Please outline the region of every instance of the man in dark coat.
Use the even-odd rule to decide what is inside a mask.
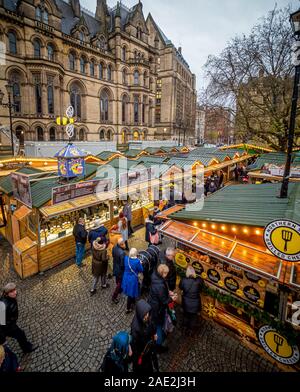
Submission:
[[[197,277],[195,271],[193,267],[189,266],[186,272],[186,277],[180,281],[179,287],[182,291],[182,306],[184,313],[184,326],[186,329],[188,334],[191,334],[196,322],[198,313],[201,309],[201,302],[200,293],[202,290],[204,284],[203,280],[199,277]]]
[[[114,246],[112,251],[113,263],[113,276],[115,276],[116,284],[116,288],[112,296],[112,301],[117,304],[119,301],[118,297],[122,290],[121,288],[124,271],[124,259],[126,255],[125,250],[125,243],[123,239],[119,237],[118,243]]]
[[[131,332],[132,340],[131,345],[133,353],[133,372],[142,374],[145,373],[152,373],[154,369],[159,372],[156,351],[156,347],[155,340],[157,339],[155,326],[151,320],[151,306],[144,300],[139,300],[136,305],[136,312],[131,325]]]
[[[78,218],[78,223],[74,226],[73,231],[73,235],[75,239],[76,247],[76,256],[75,260],[78,267],[80,267],[83,265],[82,261],[84,257],[85,251],[85,245],[87,240],[87,236],[88,234],[85,228],[85,220],[82,218]]]
[[[153,273],[151,279],[151,283],[149,295],[148,302],[152,309],[151,316],[152,321],[156,327],[157,335],[157,345],[160,346],[159,350],[162,351],[162,344],[165,337],[163,330],[163,326],[165,321],[166,313],[167,308],[169,303],[176,299],[176,294],[170,291],[166,280],[167,274],[168,276],[169,268],[164,264],[160,264],[157,269]]]
[[[36,350],[38,347],[33,347],[32,343],[29,342],[23,330],[17,326],[18,314],[17,292],[15,283],[8,283],[4,288],[2,296],[0,299],[1,304],[1,310],[5,305],[5,320],[4,325],[0,325],[0,344],[3,344],[5,341],[7,336],[13,338],[17,340],[21,348],[24,353],[30,353]]]
[[[162,263],[167,265],[169,269],[169,272],[167,278],[168,287],[170,291],[174,291],[176,287],[177,272],[176,269],[174,262],[175,258],[175,249],[171,248],[167,248],[165,252],[164,260]]]
[[[100,219],[96,219],[98,220],[95,220],[95,225],[93,229],[91,230],[90,231],[88,235],[88,240],[92,247],[93,242],[97,239],[100,238],[106,243],[107,243],[107,237],[108,231],[103,224],[102,224]]]

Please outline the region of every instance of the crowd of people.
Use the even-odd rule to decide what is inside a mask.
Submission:
[[[195,326],[196,320],[201,307],[200,298],[200,292],[202,288],[202,279],[196,276],[195,270],[191,267],[187,268],[186,277],[182,278],[179,285],[179,291],[176,287],[177,277],[177,271],[175,265],[175,249],[168,247],[153,268],[150,278],[150,284],[146,291],[141,295],[144,267],[137,250],[128,246],[129,233],[133,233],[131,226],[131,203],[127,202],[123,211],[119,216],[119,222],[111,231],[116,232],[120,235],[112,250],[112,274],[115,280],[115,285],[111,299],[114,304],[119,304],[121,294],[127,297],[126,313],[135,312],[131,325],[130,331],[120,331],[114,336],[111,344],[102,362],[101,370],[108,373],[121,373],[128,372],[128,366],[131,361],[133,371],[139,373],[159,371],[158,354],[162,354],[167,351],[166,338],[173,331],[176,324],[175,304],[178,300],[178,296],[182,298],[182,306],[184,314],[183,328],[186,334],[190,334]],[[87,241],[90,243],[92,259],[92,271],[93,279],[90,294],[94,295],[97,290],[97,286],[100,280],[102,289],[109,287],[107,282],[109,257],[108,253],[109,237],[109,231],[98,221],[94,229],[86,232],[84,219],[80,218],[73,231],[76,244],[76,252],[75,263],[80,269],[83,260]],[[39,348],[28,341],[25,332],[17,326],[18,315],[17,292],[15,284],[9,283],[4,288],[0,303],[4,305],[6,313],[6,325],[0,325],[0,372],[16,371],[20,369],[16,355],[9,348],[6,341],[7,336],[16,339],[24,353],[29,353]],[[161,222],[157,213],[167,205],[162,202],[147,219],[145,239],[150,245],[159,243],[158,226]]]

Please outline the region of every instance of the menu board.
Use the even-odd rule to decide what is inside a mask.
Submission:
[[[12,185],[13,195],[15,199],[20,201],[27,206],[31,208],[32,208],[32,200],[30,186],[30,180],[29,176],[26,175],[21,173],[17,173],[15,172],[10,174]]]
[[[103,192],[109,192],[112,188],[112,179],[103,179],[101,180],[94,180],[65,185],[58,187],[52,189],[52,203],[56,204],[70,200],[85,196]]]

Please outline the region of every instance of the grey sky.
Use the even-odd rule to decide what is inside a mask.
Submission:
[[[225,47],[226,43],[230,38],[242,33],[248,34],[260,17],[264,15],[277,4],[279,8],[284,7],[290,4],[294,11],[300,6],[299,0],[142,0],[145,19],[150,12],[163,31],[176,47],[182,46],[183,50],[183,54],[197,78],[197,89],[201,88],[204,84],[203,75],[203,67],[209,54],[217,54]],[[97,0],[81,0],[81,4],[94,13]],[[139,0],[122,0],[122,4],[131,7],[136,4]],[[108,5],[112,7],[116,5],[117,0],[107,0]]]

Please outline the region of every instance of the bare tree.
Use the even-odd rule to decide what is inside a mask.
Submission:
[[[276,150],[286,150],[291,104],[293,77],[293,66],[291,61],[292,33],[289,23],[289,9],[280,9],[276,8],[261,19],[248,36],[238,36],[232,39],[219,56],[209,56],[205,68],[209,82],[205,94],[201,93],[202,100],[211,106],[224,107],[230,108],[235,120],[235,137],[244,142],[249,141],[258,141],[266,143]],[[295,140],[300,137],[299,123],[295,131]]]

